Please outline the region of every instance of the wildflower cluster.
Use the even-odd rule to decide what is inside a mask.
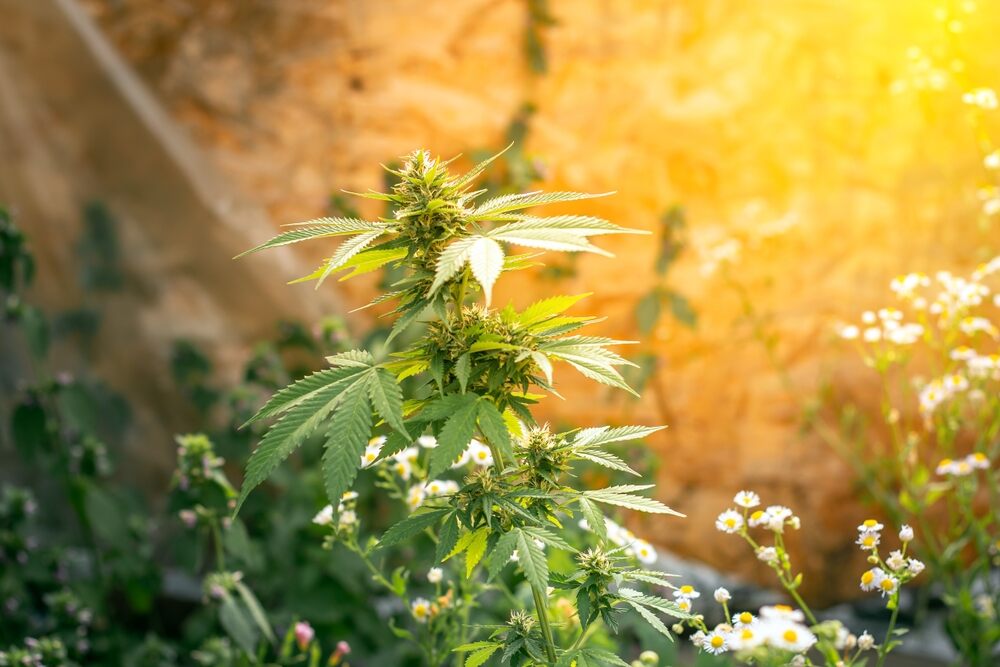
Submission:
[[[844,339],[860,340],[866,363],[881,375],[884,387],[882,413],[887,426],[882,447],[847,430],[843,436],[828,438],[836,446],[844,438],[856,446],[845,458],[856,467],[885,514],[895,522],[919,526],[922,539],[912,548],[913,568],[903,548],[876,562],[862,582],[866,589],[883,591],[890,602],[898,585],[927,566],[929,578],[946,586],[943,598],[949,609],[949,633],[964,658],[974,664],[989,664],[1000,642],[995,610],[1000,599],[1000,589],[992,584],[993,553],[1000,531],[996,500],[1000,484],[995,462],[1000,455],[1000,445],[995,436],[1000,426],[1000,329],[998,325],[1000,257],[996,257],[963,276],[942,270],[932,275],[915,273],[897,277],[890,286],[899,306],[862,314],[863,329],[849,324],[839,330]],[[878,549],[882,538],[878,530],[859,534],[859,547]],[[984,109],[992,103],[990,92],[977,91],[966,100]],[[890,332],[910,328],[913,334],[899,337]]]
[[[723,511],[716,520],[716,527],[720,532],[740,536],[761,560],[773,570],[782,586],[798,607],[775,605],[762,607],[758,612],[730,609],[731,594],[724,588],[717,589],[712,596],[722,608],[724,621],[711,628],[704,623],[704,614],[696,614],[687,624],[695,630],[690,639],[701,650],[714,654],[732,652],[740,662],[767,664],[808,664],[806,653],[815,648],[830,666],[858,664],[862,652],[875,647],[870,635],[854,636],[838,621],[819,621],[798,592],[802,582],[802,574],[793,574],[791,560],[784,541],[786,529],[800,529],[801,522],[791,509],[776,504],[760,509],[761,500],[757,492],[742,490],[732,499],[736,507]],[[923,568],[921,561],[906,557],[906,550],[913,537],[912,529],[904,525],[900,531],[901,549],[891,552],[883,561],[878,550],[884,526],[873,520],[867,520],[859,526],[858,546],[867,552],[870,563],[875,566],[861,575],[862,590],[877,590],[889,598],[887,605],[894,610],[888,636],[892,636],[898,609],[899,587],[914,578]],[[692,587],[684,585],[674,591],[674,596],[688,612],[701,594]],[[879,665],[894,645],[894,641],[887,641],[879,648]],[[755,536],[751,531],[762,533],[765,537]]]
[[[874,566],[862,574],[860,580],[860,589],[866,592],[877,591],[887,600],[887,607],[894,610],[898,605],[898,598],[900,587],[921,573],[925,567],[924,563],[918,559],[906,556],[907,549],[914,536],[913,528],[903,525],[898,533],[902,548],[891,551],[883,560],[879,550],[884,526],[875,519],[866,519],[858,528],[858,538],[856,543],[862,551],[867,552],[867,561]]]

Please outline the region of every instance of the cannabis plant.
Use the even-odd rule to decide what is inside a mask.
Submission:
[[[381,361],[363,349],[329,356],[329,366],[277,392],[250,420],[275,420],[249,459],[237,506],[304,442],[318,433],[324,438],[323,474],[330,505],[316,518],[370,564],[373,575],[408,601],[414,618],[435,633],[434,618],[454,606],[475,604],[467,595],[443,595],[435,602],[407,598],[399,573],[382,575],[371,559],[384,549],[430,536],[438,563],[464,555],[463,584],[495,579],[513,562],[531,593],[534,610],[515,608],[507,624],[485,629],[478,642],[457,640],[444,651],[425,652],[430,663],[481,665],[496,656],[507,665],[627,664],[612,653],[587,643],[598,623],[615,632],[622,612],[631,608],[668,637],[670,632],[657,614],[688,618],[673,601],[633,589],[634,585],[670,586],[662,573],[640,568],[630,547],[609,541],[601,504],[658,514],[679,514],[641,493],[652,485],[620,485],[584,491],[571,485],[575,462],[593,463],[624,473],[637,474],[606,446],[645,437],[661,427],[625,426],[554,432],[534,419],[531,408],[554,389],[556,362],[564,362],[590,379],[633,393],[618,369],[631,363],[610,348],[624,342],[577,332],[595,318],[564,314],[583,296],[553,296],[519,310],[512,305],[494,309],[491,296],[500,274],[530,268],[542,250],[610,254],[592,243],[592,236],[638,232],[595,217],[576,215],[538,216],[525,212],[537,206],[604,196],[567,192],[512,194],[485,199],[473,185],[495,156],[462,175],[450,175],[447,163],[420,149],[407,157],[399,170],[388,170],[399,180],[390,192],[359,195],[389,203],[395,214],[382,219],[323,218],[299,224],[248,252],[312,240],[346,237],[307,279],[320,283],[340,271],[346,279],[386,267],[402,277],[369,305],[390,304],[387,316],[395,318],[389,339],[422,321],[427,330],[413,344]],[[360,470],[395,460],[400,479],[428,479],[408,492],[412,513],[389,529],[378,541],[362,547],[353,535],[357,522],[351,489]],[[550,586],[573,599],[575,636],[553,626],[547,597]],[[461,481],[436,479],[473,455],[478,467]],[[551,569],[546,547],[572,553],[575,568]],[[581,533],[567,527],[582,521],[595,532],[597,541],[578,551]],[[472,639],[466,611],[461,632],[447,636]],[[510,247],[528,248],[528,253],[511,254]],[[460,591],[487,589],[460,585]]]

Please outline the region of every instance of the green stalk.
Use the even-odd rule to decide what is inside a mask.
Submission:
[[[897,594],[886,635],[885,639],[879,649],[879,655],[876,667],[883,667],[885,661],[889,650],[889,646],[893,633],[897,619],[899,610],[899,600]]]
[[[556,660],[555,648],[547,613],[547,606],[544,591],[533,585],[531,587],[535,606],[543,636],[545,640],[546,653],[550,663],[554,663]]]

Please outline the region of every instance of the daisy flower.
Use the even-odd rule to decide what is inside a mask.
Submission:
[[[750,527],[757,527],[763,525],[765,522],[766,516],[764,510],[755,510],[749,517],[747,522]]]
[[[676,598],[693,599],[700,597],[700,594],[693,586],[685,584],[673,592],[673,596]]]
[[[370,440],[361,459],[361,466],[365,468],[369,467],[375,463],[382,449],[385,439],[384,437],[380,436]]]
[[[631,547],[631,551],[640,562],[647,565],[655,563],[657,559],[657,553],[650,543],[641,539],[635,541]]]
[[[787,605],[779,604],[780,605],[765,606],[760,609],[760,616],[764,619],[797,622],[803,622],[805,617],[802,611],[793,608]]]
[[[471,454],[470,448],[466,448],[456,459],[452,464],[451,467],[453,469],[461,467],[465,465],[469,462]]]
[[[886,576],[884,571],[880,568],[876,567],[866,571],[861,575],[860,582],[860,587],[862,591],[869,592],[875,590],[880,584],[882,579]]]
[[[920,574],[925,568],[924,563],[918,559],[910,558],[908,561],[907,568],[911,574],[911,575],[916,576]]]
[[[777,620],[771,622],[766,629],[766,633],[770,641],[775,647],[800,653],[809,650],[816,642],[818,638],[807,628],[798,622],[783,620]]]
[[[398,459],[393,462],[392,467],[393,471],[401,477],[404,481],[408,481],[410,479],[412,472],[412,467],[409,461],[402,459]]]
[[[732,623],[735,628],[740,628],[752,625],[757,621],[756,617],[751,613],[747,611],[743,611],[733,615],[732,619]]]
[[[409,488],[407,492],[406,502],[411,511],[414,510],[422,504],[425,499],[426,495],[423,485],[418,484]]]
[[[735,510],[729,509],[720,514],[717,519],[715,525],[718,530],[730,534],[738,532],[744,526],[744,520],[742,515]]]
[[[865,531],[860,533],[856,543],[863,550],[870,550],[874,551],[880,543],[880,536],[879,532]]]
[[[765,638],[756,626],[745,625],[734,629],[729,635],[730,647],[734,650],[740,650],[751,649],[760,646],[764,642]]]
[[[346,510],[340,513],[338,522],[339,526],[344,528],[352,526],[357,523],[357,514],[352,510]]]
[[[752,491],[742,490],[732,499],[734,503],[741,507],[748,508],[752,508],[757,507],[760,503],[760,498],[758,494]]]
[[[897,579],[891,575],[887,575],[882,578],[878,585],[879,588],[883,596],[894,594],[898,589],[899,584]]]
[[[332,505],[326,505],[313,518],[313,523],[323,526],[332,524],[333,520],[333,509]]]
[[[884,526],[875,519],[866,519],[862,524],[858,526],[858,532],[870,532],[879,531],[883,530]]]
[[[989,468],[989,461],[985,454],[981,452],[976,452],[966,457],[965,461],[971,468],[984,470]]]
[[[474,438],[469,445],[469,455],[473,463],[479,466],[489,466],[493,464],[493,459],[492,452],[489,447]]]
[[[425,623],[428,621],[432,611],[430,602],[424,598],[415,598],[411,604],[411,613],[418,623]]]
[[[431,435],[423,435],[418,438],[417,442],[421,447],[431,449],[438,446],[438,442],[435,436]]]
[[[728,634],[716,629],[706,635],[702,641],[701,646],[707,652],[718,655],[727,651],[729,647],[729,639]]]
[[[436,584],[436,583],[440,583],[443,579],[443,572],[442,568],[438,567],[433,567],[428,571],[427,578],[428,582]]]
[[[778,560],[778,556],[776,548],[772,547],[758,547],[756,554],[758,559],[769,564],[775,564]]]

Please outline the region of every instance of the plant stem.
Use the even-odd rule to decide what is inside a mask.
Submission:
[[[572,651],[580,647],[583,643],[594,631],[600,622],[601,620],[597,619],[589,624],[586,629],[581,632],[569,650]]]
[[[879,655],[876,667],[882,667],[889,651],[889,647],[897,619],[899,610],[899,600],[897,594],[894,607],[891,616],[885,639],[879,649]]]
[[[546,652],[549,662],[553,664],[556,660],[554,643],[547,615],[547,606],[544,591],[533,585],[531,587],[535,605],[542,633],[545,640]]]
[[[210,523],[212,532],[216,558],[218,571],[223,573],[225,570],[225,562],[223,542],[218,520],[214,518]]]

